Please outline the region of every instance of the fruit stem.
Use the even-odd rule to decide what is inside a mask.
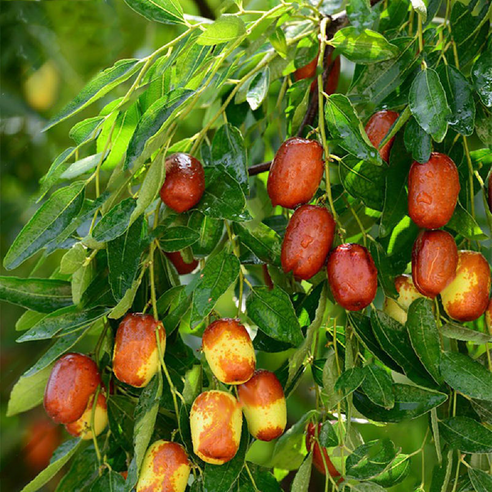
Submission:
[[[91,412],[90,426],[92,434],[92,438],[97,458],[99,466],[101,467],[102,459],[98,444],[95,429],[95,416],[99,394],[101,389],[101,385],[98,385],[94,398],[92,407]]]
[[[419,52],[420,53],[424,52],[423,51],[423,42],[422,23],[422,18],[419,12],[418,15],[418,20],[417,24],[418,32]]]
[[[469,171],[469,183],[470,191],[469,189],[470,197],[470,208],[472,217],[475,218],[474,191],[474,182],[473,184],[474,173],[473,164],[470,155],[467,138],[466,136],[463,136],[463,141],[465,152],[467,162]]]

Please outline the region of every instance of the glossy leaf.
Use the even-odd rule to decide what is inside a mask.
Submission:
[[[484,471],[478,469],[468,468],[468,475],[473,486],[476,492],[487,492],[492,490],[492,476]]]
[[[280,236],[272,229],[262,223],[257,224],[254,228],[248,225],[243,225],[235,222],[234,226],[234,230],[242,244],[243,244],[262,261],[278,266],[280,266],[281,240]]]
[[[438,423],[442,437],[446,440],[453,449],[458,449],[464,453],[475,453],[479,454],[492,452],[492,431],[471,418],[462,416],[446,418]]]
[[[203,45],[214,45],[228,42],[236,39],[245,33],[245,28],[244,23],[241,18],[231,15],[224,14],[212,24],[210,24],[202,34],[197,38],[197,43]]]
[[[99,476],[91,487],[90,492],[124,492],[126,488],[126,481],[124,477],[119,473],[112,470],[107,470]]]
[[[136,12],[144,17],[148,20],[165,24],[185,24],[183,10],[179,1],[175,0],[125,0],[125,3]]]
[[[265,99],[268,93],[268,89],[270,84],[270,71],[268,67],[256,75],[251,82],[247,93],[246,100],[253,111],[257,110],[261,105]]]
[[[162,232],[162,236],[159,232],[159,243],[164,251],[169,252],[173,252],[182,250],[196,243],[199,238],[199,233],[187,226],[174,226],[170,227],[166,227]]]
[[[441,334],[448,338],[470,342],[476,344],[483,344],[492,342],[492,336],[485,333],[479,332],[454,323],[447,323],[440,328]]]
[[[470,240],[474,240],[481,241],[486,239],[487,237],[473,216],[458,202],[455,209],[453,216],[447,224],[446,227],[460,234]]]
[[[388,439],[370,441],[354,450],[347,458],[346,465],[346,472],[347,476],[355,478],[359,480],[367,480],[380,474],[395,458],[398,452],[393,442]]]
[[[399,454],[393,461],[390,466],[385,469],[383,473],[379,474],[378,476],[371,479],[372,481],[381,486],[387,488],[391,487],[399,483],[405,479],[409,473],[410,469],[410,460],[407,455],[403,454]]]
[[[389,374],[382,368],[374,364],[368,364],[363,368],[364,378],[361,388],[367,397],[376,405],[389,409],[393,408],[395,402],[393,393],[392,380]]]
[[[79,146],[93,139],[97,136],[98,131],[101,124],[105,118],[101,116],[96,116],[98,117],[89,118],[78,123],[71,129],[69,133],[69,137],[73,139],[78,146]]]
[[[345,370],[340,376],[337,380],[335,384],[335,390],[341,392],[345,396],[349,395],[359,387],[363,382],[366,376],[363,369],[359,367],[355,367]]]
[[[347,14],[350,21],[350,24],[359,30],[372,28],[375,22],[378,17],[376,10],[371,9],[371,5],[369,0],[351,0],[347,6]]]
[[[492,49],[489,45],[475,62],[472,68],[472,77],[475,88],[485,106],[492,107]]]
[[[122,235],[128,228],[132,214],[136,206],[136,201],[132,198],[127,198],[114,207],[105,215],[101,219],[94,228],[92,235],[95,240],[99,242],[104,242],[111,241]]]
[[[319,442],[322,447],[329,447],[338,446],[339,442],[337,434],[333,425],[329,421],[325,421],[322,425],[321,429],[319,433]]]
[[[409,153],[411,153],[413,159],[418,162],[423,163],[427,162],[429,160],[432,149],[432,140],[430,135],[423,130],[414,118],[411,118],[405,127],[404,136],[405,147]]]

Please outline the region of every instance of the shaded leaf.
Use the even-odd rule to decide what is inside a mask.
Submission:
[[[439,422],[439,428],[442,436],[449,444],[454,449],[458,449],[464,453],[475,453],[479,454],[492,452],[492,432],[487,428],[476,421],[468,417],[459,416],[445,419]]]
[[[374,364],[368,364],[363,368],[364,378],[361,388],[367,397],[375,404],[383,407],[387,409],[393,408],[395,402],[393,393],[392,380],[389,374],[382,368]]]

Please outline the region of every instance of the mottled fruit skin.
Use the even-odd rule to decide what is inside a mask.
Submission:
[[[416,225],[422,228],[435,229],[442,227],[448,223],[454,212],[460,190],[459,175],[455,164],[449,157],[441,153],[433,152],[428,162],[421,164],[414,161],[410,169],[408,181],[408,207],[409,215]]]
[[[458,262],[458,252],[456,244],[453,237],[448,232],[441,230],[434,230],[432,231],[422,231],[417,238],[414,244],[412,254],[412,275],[413,281],[417,289],[426,297],[433,298],[439,294],[453,279],[455,275]]]
[[[155,320],[150,314],[128,314],[119,325],[116,335],[113,356],[113,370],[116,377],[121,381],[135,387],[143,387],[147,385],[159,369],[159,359],[156,330],[160,333],[160,346],[163,355],[166,344],[166,335],[162,323]]]
[[[238,320],[225,318],[215,321],[207,327],[203,334],[202,341],[202,346],[203,352],[212,371],[218,380],[226,384],[241,384],[249,380],[253,375],[256,365],[256,359],[252,341],[246,329]]]
[[[412,302],[419,298],[425,297],[416,289],[411,276],[407,275],[400,275],[395,278],[395,287],[398,293],[398,296],[396,300],[386,297],[384,302],[383,311],[401,324],[405,324],[407,320],[407,312]]]
[[[164,183],[160,191],[161,198],[164,203],[175,211],[179,213],[185,212],[198,204],[201,199],[205,189],[205,177],[202,165],[197,159],[190,155],[183,153],[177,153],[170,156],[166,159],[166,175]]]
[[[183,275],[188,274],[194,271],[199,264],[198,260],[194,259],[189,263],[185,262],[180,251],[177,252],[165,253],[169,259],[176,269],[179,275]]]
[[[190,463],[187,454],[181,445],[175,442],[171,442],[162,440],[158,440],[149,447],[144,458],[136,490],[139,492],[184,492],[186,488],[191,469]]]
[[[53,367],[45,389],[44,398],[44,407],[48,415],[57,423],[66,424],[73,422],[80,418],[87,406],[90,397],[94,393],[101,382],[101,380],[96,363],[86,355],[77,353],[69,353],[60,358]]]
[[[314,424],[310,423],[307,428],[306,437],[306,449],[313,452],[313,463],[319,472],[326,476],[326,469],[327,468],[330,475],[334,478],[340,477],[340,474],[331,461],[328,455],[328,452],[326,448],[320,446],[316,441],[315,436],[316,428]],[[318,425],[318,438],[321,431],[322,425],[320,422]],[[326,468],[325,467],[325,461],[326,463]]]
[[[356,311],[363,309],[369,305],[375,298],[377,289],[377,270],[371,255],[365,247],[357,244],[342,244],[332,251],[328,259],[327,271],[332,293],[337,303],[347,310]]]
[[[316,141],[295,137],[289,139],[282,144],[276,154],[271,167],[267,184],[267,190],[273,205],[279,205],[283,207],[292,209],[311,200],[319,187],[324,172],[323,147]]]
[[[66,430],[72,435],[76,437],[80,437],[83,440],[92,440],[95,434],[96,437],[104,431],[108,423],[107,404],[105,396],[101,393],[99,393],[94,416],[94,428],[91,427],[92,414],[95,395],[92,395],[84,412],[80,418],[76,421],[65,425]]]
[[[190,426],[194,453],[207,463],[221,465],[231,460],[235,455],[238,449],[241,437],[242,415],[240,406],[236,398],[227,392],[212,390],[200,394],[194,401],[190,414]]]
[[[444,308],[447,314],[452,318],[458,321],[471,321],[476,319],[483,315],[487,308],[489,301],[489,294],[491,283],[491,278],[490,267],[484,256],[477,252],[471,251],[460,251],[458,254],[458,264],[455,278],[441,293],[441,297]]]
[[[285,429],[287,421],[287,417],[286,402],[282,386],[273,372],[263,370],[255,371],[254,376],[246,383],[238,387],[238,396],[243,409],[244,414],[247,421],[250,434],[257,439],[264,441],[270,441],[282,435]]]
[[[335,222],[330,212],[324,207],[309,205],[303,205],[294,212],[289,222],[282,245],[281,256],[281,264],[285,273],[292,271],[295,277],[306,280],[315,275],[323,266],[333,243],[335,228]]]
[[[399,116],[398,112],[382,110],[384,111],[379,111],[372,115],[365,127],[366,133],[371,143],[377,148],[384,139]],[[384,161],[389,162],[390,153],[395,137],[392,137],[379,151],[381,157]]]
[[[56,426],[47,418],[43,418],[34,422],[28,427],[26,437],[24,441],[23,452],[24,459],[27,466],[34,474],[38,473],[49,465],[50,460],[55,450],[61,443],[60,427]]]

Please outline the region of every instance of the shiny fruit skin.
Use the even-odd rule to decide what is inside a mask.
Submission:
[[[187,454],[181,445],[175,442],[171,442],[162,440],[158,440],[149,447],[145,455],[136,489],[137,492],[184,492],[186,488],[191,469],[190,463]]]
[[[439,294],[453,279],[455,275],[458,262],[458,252],[456,244],[453,237],[448,232],[441,230],[433,230],[429,231],[422,231],[417,238],[414,244],[412,254],[412,277],[416,288],[426,297],[433,298]]]
[[[398,112],[384,110],[383,111],[379,111],[372,115],[365,127],[366,133],[371,143],[377,148],[386,136],[399,116]],[[392,137],[379,151],[381,157],[384,161],[389,162],[390,153],[395,137]]]
[[[328,452],[326,448],[320,446],[315,439],[315,425],[311,423],[307,426],[306,441],[306,449],[313,452],[313,463],[319,472],[326,476],[326,471],[324,462],[326,462],[326,466],[330,475],[334,478],[340,477],[340,474],[331,461],[328,455]],[[318,425],[318,438],[321,431],[322,425],[320,422]],[[324,454],[324,460],[322,459]]]
[[[205,177],[202,165],[197,159],[190,155],[182,153],[177,153],[170,156],[166,159],[166,175],[164,183],[160,191],[160,195],[163,202],[169,207],[178,213],[184,212],[192,208],[199,203],[205,189]]]
[[[316,74],[316,70],[317,68],[319,55],[315,55],[317,56],[310,62],[302,67],[298,68],[294,73],[294,77],[295,81],[303,80],[304,79],[313,78]]]
[[[121,381],[135,387],[145,387],[156,373],[160,366],[156,334],[157,328],[160,334],[160,346],[163,355],[165,351],[166,335],[162,323],[155,320],[150,314],[128,314],[121,322],[116,333],[113,357],[113,370],[116,377]]]
[[[223,391],[212,390],[201,393],[194,401],[190,414],[190,426],[194,453],[207,463],[221,465],[229,461],[236,455],[241,440],[242,415],[240,406],[235,397],[228,393]]]
[[[225,318],[216,321],[209,325],[203,333],[202,342],[202,346],[203,352],[212,371],[218,380],[226,384],[241,384],[249,380],[255,371],[256,359],[252,341],[246,329],[238,320]]]
[[[48,466],[53,453],[61,443],[60,428],[53,424],[48,418],[42,418],[32,423],[28,428],[27,434],[23,451],[24,459],[29,469],[36,474]]]
[[[335,222],[330,212],[324,207],[309,205],[303,205],[294,212],[289,222],[282,245],[281,256],[281,264],[285,273],[292,271],[295,277],[306,280],[312,277],[321,269],[332,246],[335,230]]]
[[[267,184],[267,191],[274,206],[279,205],[283,207],[292,209],[311,200],[319,187],[324,172],[323,147],[316,141],[295,137],[289,139],[282,144],[278,150],[272,163]]]
[[[188,274],[194,271],[199,264],[198,260],[194,259],[190,263],[186,263],[183,258],[181,252],[178,251],[176,252],[165,253],[169,259],[176,269],[179,275],[183,275]]]
[[[398,296],[396,300],[386,297],[384,302],[383,311],[401,324],[405,324],[407,320],[407,311],[413,301],[424,296],[416,289],[411,276],[407,275],[400,275],[395,278],[395,287],[398,293]]]
[[[341,57],[337,56],[334,61],[328,78],[325,83],[325,93],[328,95],[334,94],[336,92],[338,85],[341,69],[341,63],[340,58]],[[328,59],[328,67],[331,63],[331,53]]]
[[[282,435],[285,429],[287,421],[287,413],[285,396],[281,385],[274,373],[263,370],[258,370],[250,380],[238,387],[238,396],[243,409],[244,414],[247,421],[250,434],[257,439],[264,441],[270,441]]]
[[[472,321],[482,316],[488,307],[491,282],[490,266],[484,256],[477,252],[471,251],[460,251],[458,254],[458,264],[455,278],[441,293],[441,297],[444,308],[447,314],[452,318],[458,321]]]
[[[54,365],[47,383],[44,396],[44,407],[47,413],[56,423],[67,424],[75,421],[81,417],[87,406],[90,397],[97,389],[101,381],[97,365],[93,360],[84,354],[74,353],[68,353],[59,359]]]
[[[328,259],[328,264],[327,269],[329,282],[333,296],[336,302],[341,305],[344,309],[352,311],[358,311],[368,306],[375,299],[377,288],[377,270],[371,255],[365,247],[357,244],[342,244],[332,251]]]
[[[327,68],[331,63],[332,67],[328,77],[325,83],[325,93],[328,95],[335,93],[338,85],[340,75],[341,67],[340,57],[336,57],[332,64],[331,59],[331,52],[326,63]],[[295,81],[311,78],[315,77],[318,63],[318,55],[311,62],[295,71],[294,76]],[[317,79],[314,79],[310,87],[310,92],[317,92]]]
[[[455,164],[448,156],[433,151],[428,162],[421,164],[414,161],[410,169],[408,181],[408,207],[409,215],[416,225],[422,228],[435,229],[442,227],[448,223],[454,212],[460,190],[459,175]]]
[[[75,437],[79,437],[83,440],[92,440],[94,432],[96,437],[102,433],[107,426],[108,422],[107,404],[105,396],[101,393],[99,393],[94,416],[94,429],[91,428],[91,424],[94,399],[95,395],[92,395],[84,412],[80,418],[76,421],[65,425],[66,430]]]

